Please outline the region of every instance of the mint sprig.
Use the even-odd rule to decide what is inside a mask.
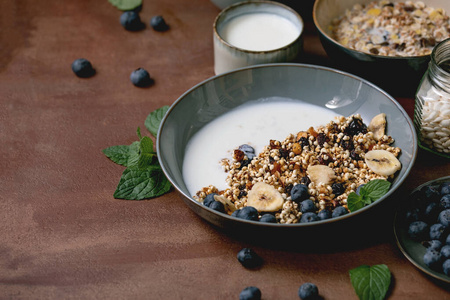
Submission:
[[[376,179],[370,181],[366,184],[360,188],[359,195],[353,192],[348,195],[347,202],[347,206],[350,211],[353,212],[364,207],[365,206],[370,204],[379,199],[389,191],[391,184],[390,182],[382,179]]]
[[[162,120],[169,108],[169,106],[164,106],[159,109],[152,112],[148,115],[145,121],[145,125],[148,131],[152,133],[152,135],[156,137]]]
[[[120,165],[127,167],[123,172],[114,195],[115,199],[138,200],[147,199],[157,197],[168,192],[171,188],[171,184],[165,176],[159,164],[152,139],[147,136],[142,136],[139,126],[137,132],[139,140],[129,145],[112,146],[102,150],[105,155],[114,162]],[[149,114],[147,120],[156,117],[160,122],[168,108],[163,107]],[[151,119],[152,124],[158,128],[160,123]]]
[[[391,274],[389,268],[383,264],[371,266],[363,265],[349,271],[351,282],[354,289],[360,300],[381,300],[385,298],[391,282]]]
[[[110,3],[118,9],[124,11],[132,10],[138,7],[142,4],[142,0],[108,0]]]

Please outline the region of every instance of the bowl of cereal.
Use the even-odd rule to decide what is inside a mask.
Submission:
[[[394,194],[408,175],[414,163],[417,152],[417,141],[414,127],[406,112],[391,96],[373,84],[357,76],[330,68],[304,64],[278,63],[242,68],[212,77],[191,88],[174,102],[163,119],[158,134],[156,149],[162,169],[189,208],[208,222],[231,233],[245,234],[266,239],[270,236],[279,238],[283,234],[329,234],[348,223],[353,233],[363,227],[355,226],[355,222],[368,221],[367,215],[381,216],[375,211],[385,203],[392,203]],[[380,213],[386,217],[387,211]]]
[[[402,96],[409,96],[413,95],[429,63],[431,51],[436,44],[450,36],[450,1],[442,0],[410,1],[364,0],[316,0],[313,10],[313,18],[323,46],[329,57],[343,70],[356,74],[376,84],[391,93]]]

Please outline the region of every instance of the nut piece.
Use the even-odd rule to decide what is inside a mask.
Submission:
[[[323,165],[313,165],[308,167],[306,171],[312,182],[313,182],[317,185],[320,183],[326,184],[330,184],[331,183],[335,180],[336,176],[334,172],[330,167]]]

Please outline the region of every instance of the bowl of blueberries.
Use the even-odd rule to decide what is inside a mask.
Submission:
[[[434,278],[450,283],[450,175],[424,183],[413,190],[409,196],[404,199],[400,204],[401,209],[397,212],[394,225],[394,230],[398,246],[408,260],[425,273]]]

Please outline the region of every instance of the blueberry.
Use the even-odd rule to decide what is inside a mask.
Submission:
[[[327,209],[324,209],[320,211],[319,210],[318,217],[321,221],[322,220],[330,219],[332,216],[332,215],[331,211]]]
[[[72,70],[78,77],[83,78],[87,78],[92,76],[96,73],[92,66],[92,65],[88,60],[83,58],[79,58],[79,59],[74,60],[71,66]]]
[[[302,300],[306,300],[319,299],[319,293],[318,289],[316,285],[312,283],[305,283],[300,286],[298,291],[298,295]]]
[[[432,223],[436,222],[440,211],[439,205],[435,202],[431,202],[426,206],[424,214],[424,221],[429,222],[427,223]]]
[[[231,215],[233,217],[238,217],[239,212],[240,214],[241,209],[237,209],[234,211],[233,212]]]
[[[300,220],[300,223],[307,223],[314,222],[319,220],[319,218],[316,213],[312,212],[305,212],[307,213],[303,213]]]
[[[410,238],[416,241],[420,241],[428,239],[429,231],[429,225],[422,221],[415,221],[410,224],[408,230],[408,234]]]
[[[343,194],[345,192],[345,188],[343,184],[341,183],[333,183],[331,187],[332,187],[333,195],[334,193],[336,197]]]
[[[444,245],[440,250],[441,257],[444,259],[449,259],[450,257],[450,245]]]
[[[448,276],[450,276],[450,259],[446,259],[442,265],[443,272]]]
[[[252,268],[259,267],[262,263],[262,258],[254,251],[250,248],[243,248],[238,252],[237,257],[238,261],[246,268]]]
[[[240,146],[239,145],[238,150],[243,151],[246,157],[247,155],[248,160],[244,160],[243,164],[248,165],[252,159],[256,156],[255,149],[249,145],[245,144],[244,144]]]
[[[298,203],[309,198],[309,194],[307,186],[302,184],[296,184],[291,190],[291,197],[292,201],[294,201]]]
[[[153,81],[150,76],[150,74],[146,70],[142,68],[138,68],[131,73],[130,78],[131,81],[135,86],[140,87],[146,87],[150,86],[153,82]]]
[[[134,11],[124,11],[120,17],[120,22],[121,24],[126,30],[131,31],[137,31],[142,30],[145,26],[145,25],[141,20],[138,12]]]
[[[407,223],[410,223],[415,221],[419,221],[421,217],[420,209],[416,207],[412,207],[414,208],[410,208],[406,211],[405,218]]]
[[[208,206],[212,209],[219,212],[225,213],[225,208],[223,204],[224,203],[222,203],[218,201],[214,201]]]
[[[219,194],[214,193],[210,193],[212,194],[209,194],[205,197],[203,201],[203,205],[207,206],[209,207],[212,202],[216,201],[214,197],[214,196]]]
[[[342,206],[339,206],[335,208],[332,213],[332,218],[338,217],[341,216],[346,215],[348,212],[346,208]]]
[[[450,181],[446,182],[445,182],[441,184],[439,190],[441,195],[445,195],[450,194]]]
[[[239,300],[260,300],[262,295],[260,289],[256,287],[252,286],[251,286],[244,288],[241,292],[239,296]]]
[[[430,268],[434,270],[438,270],[441,266],[441,260],[442,262],[441,256],[439,251],[435,250],[427,250],[423,257],[423,262]]]
[[[169,27],[166,23],[163,17],[159,15],[158,15],[151,17],[150,23],[151,27],[156,31],[161,31],[159,32],[165,31],[169,29]]]
[[[263,215],[262,215],[260,219],[260,222],[273,223],[277,223],[276,217],[274,215],[267,213]]]
[[[424,242],[424,246],[428,249],[426,250],[435,250],[440,251],[442,246],[442,242],[439,240],[432,240]]]
[[[430,226],[430,230],[429,235],[430,239],[435,240],[439,240],[443,241],[447,236],[448,231],[446,227],[440,223],[437,223]]]
[[[258,216],[258,212],[254,207],[250,206],[245,206],[247,207],[242,208],[237,215],[237,217],[242,219],[249,220],[258,221],[259,217]]]
[[[313,201],[309,199],[302,201],[300,205],[301,209],[301,212],[304,213],[311,212],[315,212],[317,209]]]
[[[430,186],[424,186],[420,191],[425,197],[428,201],[436,201],[440,198],[440,194],[436,187]]]
[[[450,228],[450,209],[445,209],[439,213],[438,220],[442,225],[448,228],[449,226]]]
[[[439,204],[442,209],[449,209],[450,207],[450,194],[447,194],[443,196],[442,197],[440,200]]]

